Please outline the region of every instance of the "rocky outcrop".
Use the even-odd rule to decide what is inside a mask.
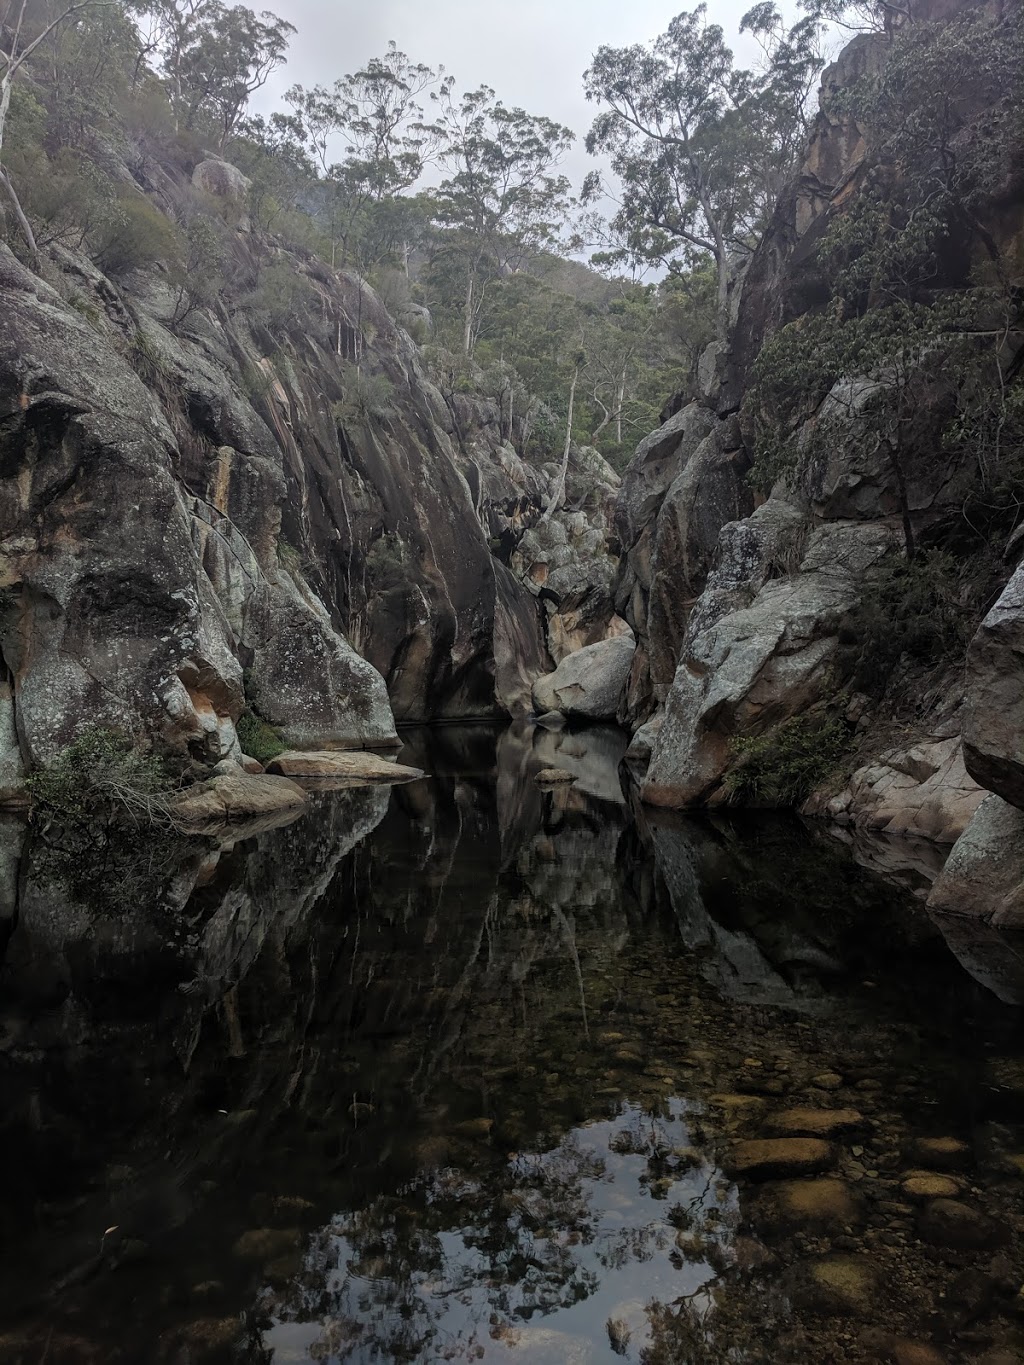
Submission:
[[[967,659],[966,699],[963,728],[965,762],[969,773],[982,785],[1018,807],[1024,807],[1024,587],[1024,565],[1016,570],[1003,592],[981,624],[969,648]]]
[[[285,777],[264,775],[249,775],[240,770],[236,774],[224,773],[190,788],[174,799],[170,811],[173,822],[181,830],[191,833],[215,831],[224,826],[252,820],[264,821],[269,817],[275,823],[288,822],[302,813],[306,805],[306,797],[299,786]]]
[[[590,720],[612,720],[632,662],[635,646],[631,635],[619,635],[577,651],[567,656],[554,672],[537,680],[533,689],[533,701],[538,713],[557,711],[566,716]]]
[[[812,531],[795,575],[775,578],[779,553],[799,527],[799,513],[785,504],[766,504],[750,519],[723,529],[720,559],[691,615],[678,666],[641,794],[651,804],[680,807],[706,802],[714,793],[732,761],[731,742],[737,736],[760,735],[832,694],[840,622],[857,598],[860,582],[892,544],[891,531],[885,526],[844,523],[827,524]]]
[[[955,844],[928,900],[929,909],[935,912],[976,917],[987,921],[997,928],[1024,928],[1024,811],[993,794],[986,797],[966,830]]]
[[[940,844],[952,844],[962,835],[987,794],[966,772],[959,735],[942,738],[926,737],[909,748],[886,751],[872,764],[856,769],[845,789],[836,795],[818,794],[802,809],[804,814],[825,816],[838,824],[896,836],[927,840]]]
[[[19,785],[26,767],[51,760],[84,723],[111,726],[208,765],[240,754],[233,724],[247,704],[298,747],[393,744],[396,721],[497,717],[529,711],[532,682],[559,655],[615,631],[607,534],[617,477],[594,451],[573,449],[563,504],[543,528],[548,543],[515,548],[549,502],[557,468],[533,468],[518,455],[496,403],[438,389],[424,367],[419,350],[364,282],[249,230],[246,179],[226,162],[208,158],[193,169],[153,163],[141,176],[154,204],[172,213],[198,192],[223,206],[237,307],[203,306],[158,266],[112,281],[85,256],[53,246],[34,275],[0,245],[0,300],[5,322],[0,347],[0,794]]]

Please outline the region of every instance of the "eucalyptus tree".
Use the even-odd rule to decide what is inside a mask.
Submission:
[[[570,183],[557,169],[574,140],[574,133],[550,119],[505,106],[490,87],[483,86],[456,99],[449,83],[437,95],[441,135],[438,160],[448,175],[436,192],[437,220],[445,231],[438,250],[452,259],[462,280],[462,344],[465,354],[472,354],[485,300],[486,282],[519,271],[530,257],[557,243],[571,206]]]
[[[749,12],[743,23],[761,40],[766,60],[761,72],[738,68],[720,25],[707,22],[707,5],[677,15],[654,43],[623,48],[600,47],[584,77],[587,98],[603,106],[586,140],[589,152],[608,155],[622,190],[612,226],[622,244],[618,255],[626,262],[654,262],[672,269],[690,270],[710,256],[717,274],[717,335],[724,342],[727,332],[729,275],[732,256],[751,250],[764,231],[781,188],[794,167],[804,138],[807,95],[822,64],[818,20],[810,15],[786,31],[773,5],[765,2]],[[600,182],[591,175],[584,196],[595,196]]]

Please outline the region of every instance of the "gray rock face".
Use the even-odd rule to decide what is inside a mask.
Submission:
[[[394,728],[382,681],[349,647],[303,576],[279,572],[273,528],[279,521],[280,476],[268,475],[256,450],[247,460],[221,448],[207,466],[213,497],[196,498],[165,415],[107,334],[86,324],[57,294],[0,248],[0,278],[6,324],[0,347],[0,409],[6,418],[0,481],[0,571],[7,586],[0,635],[3,670],[12,682],[14,721],[21,757],[30,764],[50,761],[84,724],[109,725],[212,763],[239,752],[233,724],[244,704],[242,657],[250,661],[262,701],[306,738],[362,744],[393,736]],[[233,460],[241,472],[236,518],[228,515]]]
[[[584,648],[566,657],[554,672],[537,680],[533,689],[533,702],[538,713],[558,711],[568,716],[597,720],[614,718],[632,661],[635,645],[631,636],[619,636]]]
[[[1009,804],[996,795],[990,795],[982,802],[965,831],[955,844],[942,872],[935,882],[927,906],[935,912],[976,917],[987,921],[997,928],[1024,928],[1024,811]]]
[[[1019,567],[982,623],[970,645],[967,658],[967,681],[963,728],[964,753],[967,770],[980,784],[1016,806],[1024,807],[1024,622],[1024,566]]]
[[[772,579],[773,556],[794,526],[792,511],[766,504],[752,518],[723,532],[721,559],[691,617],[662,726],[656,739],[642,797],[651,804],[684,807],[706,801],[730,765],[729,741],[735,735],[759,735],[828,695],[841,617],[857,599],[862,574],[892,545],[891,533],[885,526],[831,523],[813,531],[796,575]]]
[[[614,521],[623,551],[615,591],[617,608],[637,635],[638,651],[619,719],[634,729],[663,703],[674,674],[690,610],[702,590],[712,563],[721,527],[753,510],[753,496],[744,478],[748,463],[736,421],[719,421],[701,404],[689,404],[641,442],[624,475]]]

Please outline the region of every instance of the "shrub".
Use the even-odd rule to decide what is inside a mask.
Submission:
[[[236,723],[236,730],[241,748],[245,754],[261,763],[265,764],[285,751],[286,747],[276,729],[267,722],[250,710],[245,710]]]
[[[171,777],[161,759],[136,747],[128,736],[110,729],[91,727],[82,732],[49,766],[34,773],[28,778],[27,787],[37,806],[59,819],[73,823],[112,822],[125,814],[138,823],[169,823],[169,797],[173,788]]]
[[[148,200],[138,192],[127,190],[119,196],[106,220],[90,237],[89,243],[94,259],[104,272],[115,277],[157,262],[177,264],[181,256],[181,246],[178,234],[169,220]]]
[[[849,747],[850,733],[839,718],[804,715],[786,720],[764,735],[753,737],[735,737],[730,744],[730,752],[737,762],[724,779],[730,803],[764,807],[798,807],[833,770]]]

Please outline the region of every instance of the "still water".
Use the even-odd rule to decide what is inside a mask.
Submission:
[[[0,1128],[3,1146],[0,1362],[346,1362],[669,1363],[896,1361],[900,1365],[1024,1361],[1024,1059],[1021,944],[929,921],[917,895],[928,873],[928,850],[847,847],[794,819],[694,820],[631,808],[619,784],[622,737],[610,730],[558,735],[477,728],[412,734],[404,755],[433,775],[406,788],[322,792],[299,822],[218,846],[161,844],[65,857],[1,825]],[[574,787],[541,792],[533,774],[552,763],[578,773]]]

